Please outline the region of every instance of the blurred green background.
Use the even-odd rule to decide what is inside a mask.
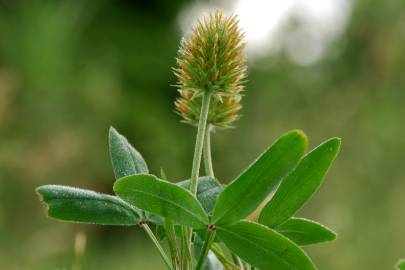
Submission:
[[[113,175],[108,155],[107,142],[108,126],[113,125],[130,140],[145,157],[152,172],[158,173],[162,166],[171,180],[178,181],[189,177],[195,130],[179,122],[179,117],[173,113],[173,102],[176,96],[175,79],[171,72],[182,30],[199,9],[221,6],[231,11],[237,1],[127,0],[79,1],[26,1],[0,0],[0,269],[71,269],[74,262],[74,244],[77,233],[85,233],[87,240],[86,252],[80,263],[84,269],[165,269],[157,253],[139,228],[101,227],[63,223],[47,219],[34,191],[35,186],[51,183],[71,185],[111,193]],[[235,124],[236,128],[213,134],[213,150],[214,168],[221,181],[229,182],[280,134],[294,128],[301,128],[309,135],[311,148],[332,136],[343,137],[343,149],[322,188],[298,215],[320,221],[340,233],[337,242],[306,248],[320,269],[348,270],[361,269],[375,270],[391,269],[398,258],[405,256],[405,180],[403,168],[405,160],[405,73],[405,0],[333,1],[345,10],[344,22],[339,21],[341,27],[333,33],[320,20],[315,26],[297,16],[292,16],[266,44],[278,45],[271,49],[259,43],[250,30],[271,23],[254,16],[257,11],[274,18],[277,5],[262,9],[263,1],[251,1],[248,6],[253,7],[257,2],[259,9],[246,12],[247,5],[238,5],[245,23],[260,20],[245,30],[252,39],[252,48],[248,52],[250,68],[242,118]],[[330,26],[343,16],[331,17]],[[322,6],[325,2],[315,1],[314,7]],[[335,12],[325,8],[318,12]]]

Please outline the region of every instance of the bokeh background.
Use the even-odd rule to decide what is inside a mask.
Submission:
[[[190,27],[193,20],[208,10],[217,7],[239,14],[248,41],[249,74],[242,118],[231,129],[213,134],[213,156],[215,173],[224,182],[230,181],[278,136],[293,128],[301,128],[309,135],[311,148],[332,136],[343,137],[343,149],[321,189],[298,215],[318,220],[340,233],[337,242],[307,248],[320,270],[391,269],[399,257],[405,257],[405,116],[405,0],[261,0],[207,1],[155,0],[46,1],[0,0],[0,269],[71,269],[75,263],[83,269],[165,269],[157,253],[139,228],[101,227],[62,223],[47,219],[34,191],[35,186],[51,183],[71,185],[111,193],[113,175],[108,155],[107,142],[108,126],[113,125],[130,140],[144,156],[153,172],[157,173],[162,166],[171,180],[178,181],[189,177],[195,129],[179,122],[179,117],[173,113],[173,102],[176,96],[175,79],[171,71],[180,38]],[[87,241],[84,258],[75,260],[74,244],[82,242],[84,234]]]

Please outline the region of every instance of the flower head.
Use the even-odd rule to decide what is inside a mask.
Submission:
[[[197,23],[193,29],[190,36],[182,40],[181,42],[177,60],[178,67],[173,70],[178,79],[177,87],[180,95],[175,103],[177,112],[182,116],[185,122],[195,125],[198,123],[201,106],[201,98],[204,93],[209,93],[212,97],[208,119],[208,123],[214,126],[223,127],[227,127],[238,118],[238,113],[241,108],[240,102],[243,89],[243,83],[246,76],[246,57],[242,54],[245,46],[243,42],[244,35],[241,31],[238,25],[238,21],[236,16],[224,16],[221,10],[216,10]]]

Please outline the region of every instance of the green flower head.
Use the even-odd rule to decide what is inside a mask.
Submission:
[[[177,86],[180,94],[175,103],[177,113],[183,117],[183,121],[193,125],[198,124],[201,107],[202,94],[207,93],[211,94],[212,99],[208,117],[208,123],[217,127],[229,127],[231,123],[239,117],[238,113],[241,108],[240,104],[242,91],[244,90],[243,83],[246,76],[246,58],[243,54],[243,50],[246,46],[243,42],[244,35],[241,31],[238,25],[238,21],[236,16],[224,16],[221,10],[219,9],[205,17],[202,21],[198,21],[189,36],[181,41],[177,62],[178,67],[173,70],[178,80]]]

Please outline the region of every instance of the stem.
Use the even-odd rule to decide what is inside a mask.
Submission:
[[[167,234],[167,238],[171,256],[172,260],[172,264],[175,269],[177,270],[180,264],[180,254],[177,243],[175,231],[172,221],[166,218],[164,223],[164,227]]]
[[[228,259],[223,253],[222,249],[221,248],[218,244],[214,243],[211,247],[211,251],[214,253],[217,258],[223,265],[226,270],[239,270],[240,268],[236,265],[230,261]]]
[[[214,231],[216,230],[207,230],[204,243],[202,248],[198,262],[196,268],[196,270],[201,270],[204,264],[205,258],[206,258],[211,245],[215,237],[216,232]]]
[[[211,94],[209,93],[204,93],[202,97],[202,104],[199,121],[196,140],[195,146],[194,153],[192,168],[190,183],[190,191],[195,195],[197,191],[197,184],[198,180],[201,161],[202,152],[204,143],[204,139],[207,122],[208,117]]]
[[[204,142],[203,157],[205,170],[207,175],[214,179],[215,179],[215,177],[213,169],[211,154],[211,142],[210,138],[211,132],[211,125],[209,124],[207,124],[207,126],[205,134]]]
[[[236,254],[232,253],[231,255],[234,262],[234,263],[238,264],[241,270],[244,270],[243,262],[242,261]]]
[[[180,253],[177,242],[176,237],[174,226],[171,220],[166,218],[165,217],[164,226],[165,230],[167,234],[167,238],[171,256],[172,262],[172,264],[175,270],[178,270],[181,265],[180,257]],[[160,171],[161,177],[162,179],[167,180],[167,178],[165,172],[163,168],[162,167]]]
[[[167,266],[170,270],[174,270],[172,265],[163,248],[160,244],[159,242],[150,228],[146,223],[142,223],[144,224],[140,224],[140,225],[145,231],[153,242],[157,248],[162,258]]]
[[[182,257],[183,269],[192,269],[192,265],[193,263],[191,253],[191,241],[192,233],[188,227],[183,225],[182,228],[182,239],[181,237],[182,243]]]
[[[239,265],[241,270],[244,270],[244,266],[242,260],[241,261],[240,257],[236,256],[236,259]]]
[[[201,163],[202,152],[204,144],[204,139],[207,122],[210,104],[211,94],[206,92],[202,95],[202,104],[198,126],[195,146],[191,173],[190,184],[189,188],[192,194],[196,195],[197,191],[199,172]],[[192,230],[191,228],[183,228],[183,238],[185,238],[187,244],[184,248],[189,249],[186,251],[189,255],[189,264],[192,264],[191,254]]]

